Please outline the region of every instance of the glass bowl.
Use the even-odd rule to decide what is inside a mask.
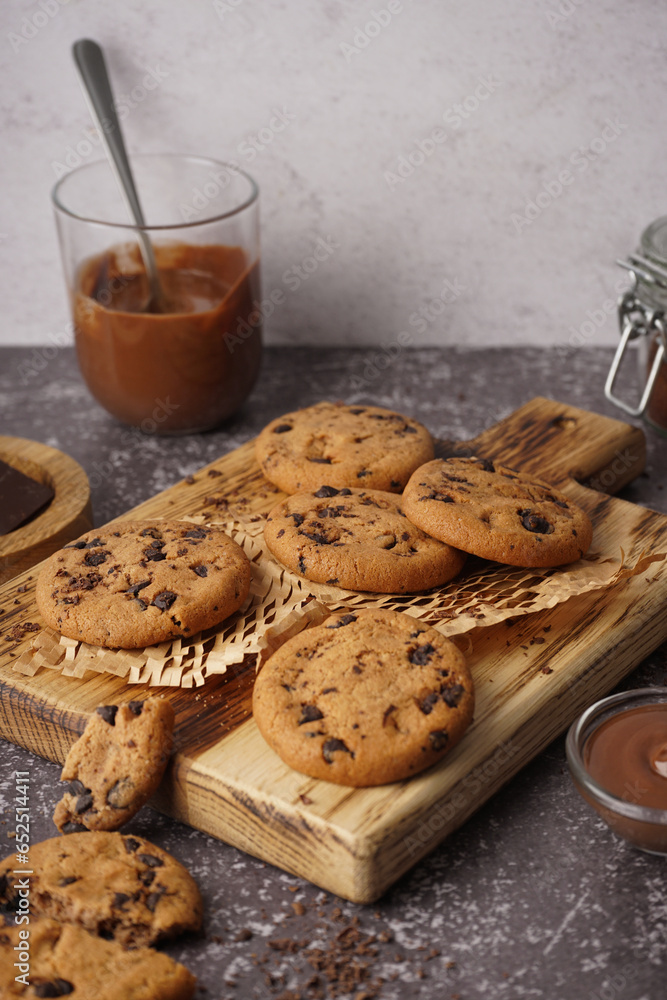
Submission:
[[[622,692],[605,698],[592,705],[572,724],[567,736],[566,751],[569,768],[575,786],[586,802],[596,810],[612,831],[637,848],[653,854],[667,855],[667,809],[647,807],[620,797],[608,791],[591,776],[585,762],[585,745],[593,734],[604,722],[622,713],[645,706],[664,705],[667,717],[667,688],[652,687]]]

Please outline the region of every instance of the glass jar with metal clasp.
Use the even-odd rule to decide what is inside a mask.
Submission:
[[[605,385],[605,396],[630,416],[639,416],[660,433],[667,436],[667,219],[663,216],[647,227],[642,234],[639,251],[618,264],[628,270],[632,277],[632,287],[621,296],[618,305],[618,314],[621,337]],[[634,406],[615,394],[614,385],[625,353],[631,342],[638,345],[639,378],[642,389],[639,402]]]

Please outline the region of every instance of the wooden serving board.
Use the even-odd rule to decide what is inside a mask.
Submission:
[[[646,570],[612,587],[574,598],[548,611],[530,614],[473,631],[470,660],[477,696],[475,721],[460,744],[435,767],[405,782],[358,791],[305,777],[287,767],[264,743],[249,713],[255,663],[250,660],[196,689],[161,689],[173,702],[177,717],[177,751],[154,804],[172,816],[351,900],[370,903],[453,830],[574,720],[583,708],[606,693],[667,637],[667,560],[646,560]],[[642,471],[645,445],[642,432],[626,424],[537,398],[478,437],[472,445],[480,455],[539,473],[584,504],[597,524],[605,522],[630,563],[667,550],[667,517],[580,486],[574,479],[592,478],[609,490],[619,489]],[[109,674],[78,680],[44,669],[30,679],[11,671],[12,661],[29,646],[31,634],[0,652],[0,735],[49,759],[61,761],[97,704],[128,701],[145,693]],[[215,507],[201,507],[207,494],[225,492],[246,504],[247,514],[269,509],[278,499],[263,480],[249,443],[197,473],[194,483],[180,483],[127,513],[133,517],[186,517]],[[0,588],[0,635],[18,623],[40,621],[33,600],[36,567]]]

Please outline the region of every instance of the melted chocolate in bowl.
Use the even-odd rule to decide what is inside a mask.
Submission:
[[[210,429],[235,412],[249,395],[259,371],[261,346],[259,263],[249,264],[242,248],[231,246],[192,246],[179,244],[154,247],[167,309],[163,314],[142,312],[149,299],[148,283],[137,246],[120,245],[84,262],[77,277],[73,308],[76,345],[80,369],[90,390],[100,404],[121,421],[149,432],[176,434]]]

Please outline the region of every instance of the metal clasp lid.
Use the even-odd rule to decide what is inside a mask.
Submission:
[[[667,348],[665,328],[665,313],[642,302],[636,294],[639,280],[649,287],[655,287],[667,295],[667,269],[644,257],[637,255],[630,255],[627,260],[616,260],[617,264],[630,272],[633,280],[632,286],[618,301],[618,315],[621,338],[610,368],[604,388],[606,398],[631,416],[644,416]],[[638,405],[634,407],[613,394],[613,387],[626,349],[631,340],[657,333],[659,343],[644,390]]]

